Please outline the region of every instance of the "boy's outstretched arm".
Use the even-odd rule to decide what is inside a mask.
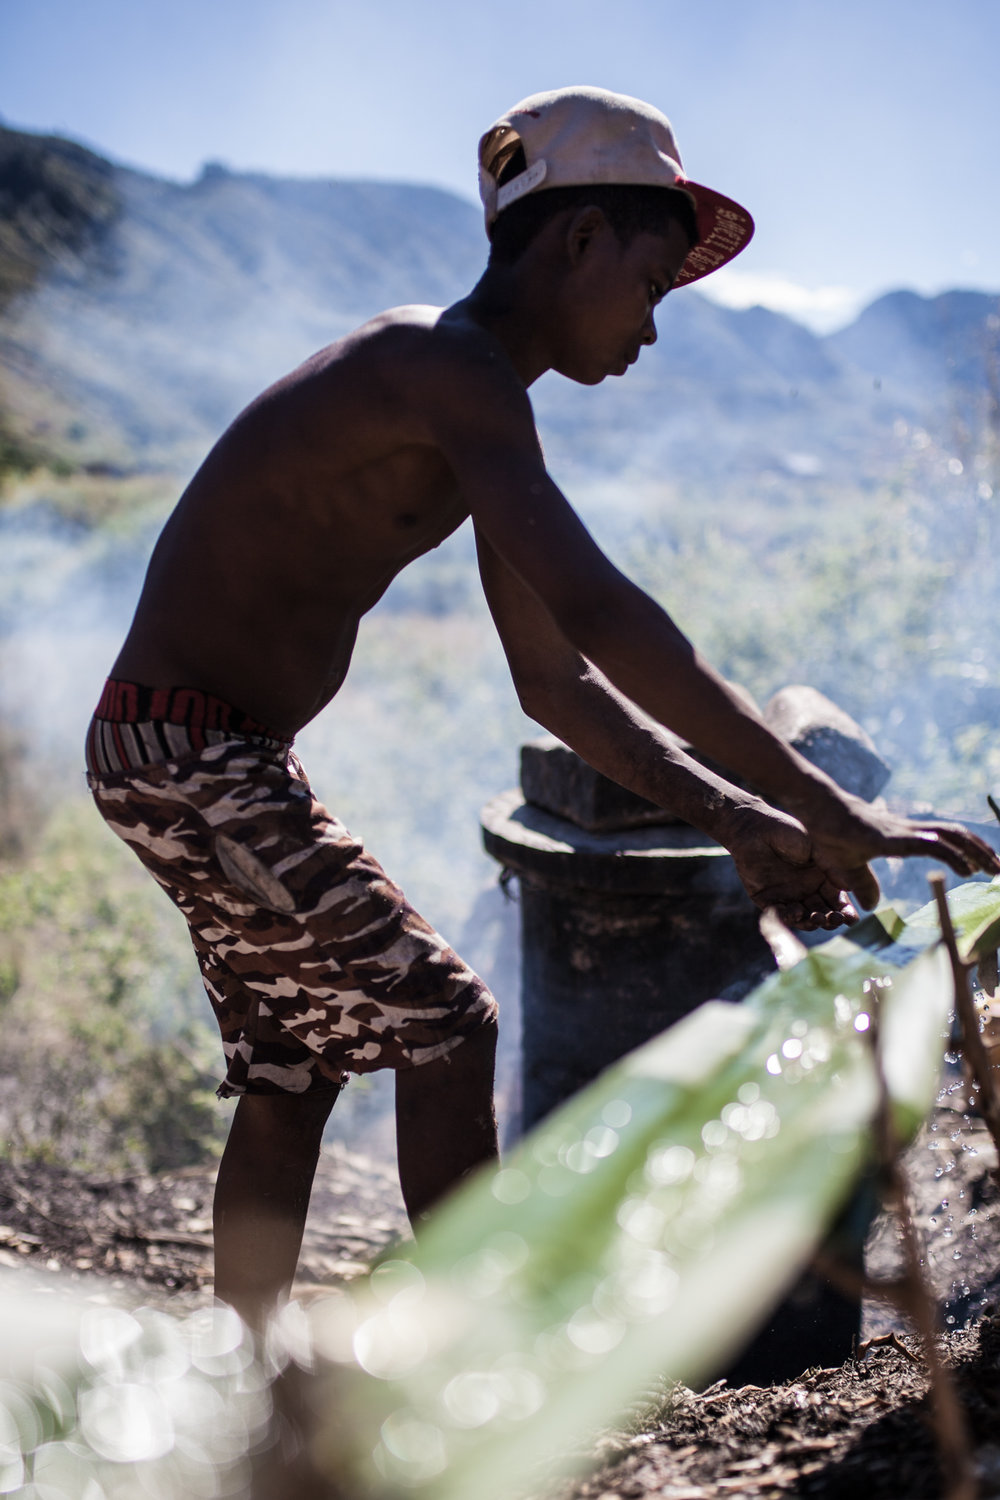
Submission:
[[[687,755],[656,724],[619,693],[598,670],[569,644],[545,609],[502,562],[482,535],[477,533],[480,573],[523,709],[603,773],[691,824],[729,849],[747,891],[760,907],[774,906],[788,925],[806,929],[831,928],[857,920],[857,913],[845,895],[813,860],[809,837],[800,823],[721,779]]]
[[[959,824],[922,824],[874,807],[848,794],[780,739],[702,658],[662,608],[614,567],[601,551],[545,469],[527,396],[510,366],[488,356],[465,363],[461,380],[425,381],[421,400],[433,438],[451,466],[480,534],[511,573],[543,607],[567,642],[630,702],[753,785],[769,801],[789,811],[809,832],[814,861],[827,873],[831,888],[853,891],[864,906],[875,905],[879,888],[868,861],[881,856],[917,854],[940,858],[961,875],[977,870],[1000,873],[1000,861],[988,846]],[[592,753],[576,745],[589,761]]]

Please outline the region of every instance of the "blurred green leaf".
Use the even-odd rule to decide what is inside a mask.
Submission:
[[[913,1134],[935,1097],[951,998],[950,965],[930,930],[927,907],[907,924],[888,908],[851,932],[810,950],[797,966],[768,978],[741,1006],[712,1001],[623,1060],[542,1123],[495,1172],[481,1173],[433,1215],[416,1248],[378,1267],[365,1287],[319,1306],[313,1314],[317,1345],[337,1369],[332,1388],[342,1416],[325,1440],[330,1472],[343,1470],[345,1431],[354,1434],[359,1486],[395,1486],[439,1500],[511,1496],[535,1483],[555,1453],[564,1463],[656,1377],[695,1383],[713,1375],[755,1331],[813,1253],[868,1158],[877,1087],[868,1029],[873,993],[879,993],[884,1069],[902,1136]],[[976,886],[952,894],[963,928],[1000,917],[1000,888]]]

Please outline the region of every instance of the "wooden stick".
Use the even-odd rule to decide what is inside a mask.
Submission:
[[[878,1103],[874,1122],[877,1157],[886,1205],[895,1210],[900,1229],[904,1259],[904,1274],[893,1287],[901,1310],[908,1317],[920,1339],[930,1381],[932,1414],[943,1479],[945,1500],[976,1500],[978,1486],[972,1463],[972,1450],[964,1412],[950,1371],[938,1346],[939,1331],[936,1305],[922,1272],[922,1247],[908,1202],[907,1183],[900,1159],[900,1145],[893,1122],[891,1101],[882,1061],[879,1016],[881,986],[873,982],[869,991],[871,1023],[869,1031],[878,1090]]]
[[[928,877],[937,906],[942,933],[951,964],[955,994],[955,1005],[960,1024],[962,1049],[979,1092],[978,1108],[996,1147],[999,1162],[994,1174],[1000,1182],[1000,1098],[991,1063],[979,1032],[979,1024],[971,989],[970,976],[973,965],[964,962],[959,954],[956,936],[947,903],[944,878],[938,871]]]

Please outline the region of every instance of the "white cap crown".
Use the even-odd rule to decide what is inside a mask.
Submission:
[[[676,285],[700,278],[738,254],[753,235],[753,222],[748,212],[730,200],[687,179],[671,123],[660,111],[638,99],[589,86],[577,86],[531,95],[505,114],[482,137],[479,144],[479,182],[488,234],[498,215],[514,201],[541,188],[610,184],[684,188],[694,200],[700,240],[686,259]],[[501,187],[497,180],[518,144],[524,150],[526,169]]]

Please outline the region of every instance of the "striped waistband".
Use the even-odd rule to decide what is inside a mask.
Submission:
[[[290,737],[279,735],[243,712],[213,695],[191,688],[156,688],[108,678],[90,726],[86,743],[87,771],[93,775],[106,775],[157,764],[199,751],[235,737],[249,739],[262,748],[284,751],[293,743]]]

